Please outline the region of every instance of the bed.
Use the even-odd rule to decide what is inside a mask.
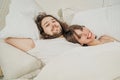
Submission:
[[[93,4],[89,4],[88,8],[83,10],[83,5],[81,5],[82,7],[78,9],[80,5],[76,8],[69,5],[65,6],[64,4],[62,8],[60,6],[56,8],[51,12],[50,11],[52,7],[48,10],[49,5],[48,4],[46,9],[45,5],[41,5],[43,1],[39,2],[39,0],[11,0],[9,7],[9,12],[7,16],[6,17],[6,23],[5,27],[1,30],[0,31],[0,80],[120,80],[120,42],[113,42],[100,45],[87,47],[83,47],[78,44],[74,44],[66,41],[64,38],[60,38],[48,40],[44,40],[40,39],[40,35],[36,25],[34,21],[35,16],[40,12],[49,12],[62,20],[66,21],[69,24],[81,24],[86,26],[92,30],[93,32],[99,36],[103,34],[107,34],[112,36],[119,40],[120,40],[120,9],[120,5],[119,4],[115,5],[100,6],[100,4],[94,7],[96,7],[97,8],[89,7]],[[6,38],[7,37],[18,37],[31,38],[39,41],[39,47],[41,51],[40,53],[37,52],[32,54],[26,53],[4,42],[4,38]],[[49,62],[48,62],[44,65],[43,61],[41,61],[47,58]],[[50,56],[48,57],[41,57],[45,55],[43,54]]]

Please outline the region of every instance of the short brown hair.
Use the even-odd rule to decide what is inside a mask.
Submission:
[[[70,26],[69,27],[67,31],[66,30],[65,36],[66,40],[73,43],[79,43],[76,39],[74,35],[75,35],[75,34],[74,30],[77,29],[78,29],[82,30],[84,26],[85,27],[86,26],[78,25],[72,25]]]

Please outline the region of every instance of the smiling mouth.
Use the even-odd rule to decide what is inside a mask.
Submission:
[[[52,32],[55,33],[60,33],[59,29],[56,29]]]

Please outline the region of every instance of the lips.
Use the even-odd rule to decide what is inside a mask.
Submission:
[[[59,29],[58,28],[54,28],[53,33],[59,33]]]

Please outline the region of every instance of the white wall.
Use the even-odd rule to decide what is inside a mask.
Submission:
[[[104,5],[102,6],[108,6],[119,5],[120,4],[120,0],[104,0]]]
[[[57,13],[55,12],[62,8],[76,8],[80,10],[85,10],[94,8],[98,8],[103,6],[103,0],[36,0],[39,4],[40,6],[43,10],[48,12],[49,13]]]
[[[120,4],[120,0],[36,0],[40,6],[43,10],[44,11],[48,12],[49,13],[57,13],[55,12],[59,10],[57,9],[64,8],[75,8],[82,11],[85,10],[96,8],[104,7],[114,5]]]
[[[120,4],[120,0],[111,0],[111,5],[116,5]]]

